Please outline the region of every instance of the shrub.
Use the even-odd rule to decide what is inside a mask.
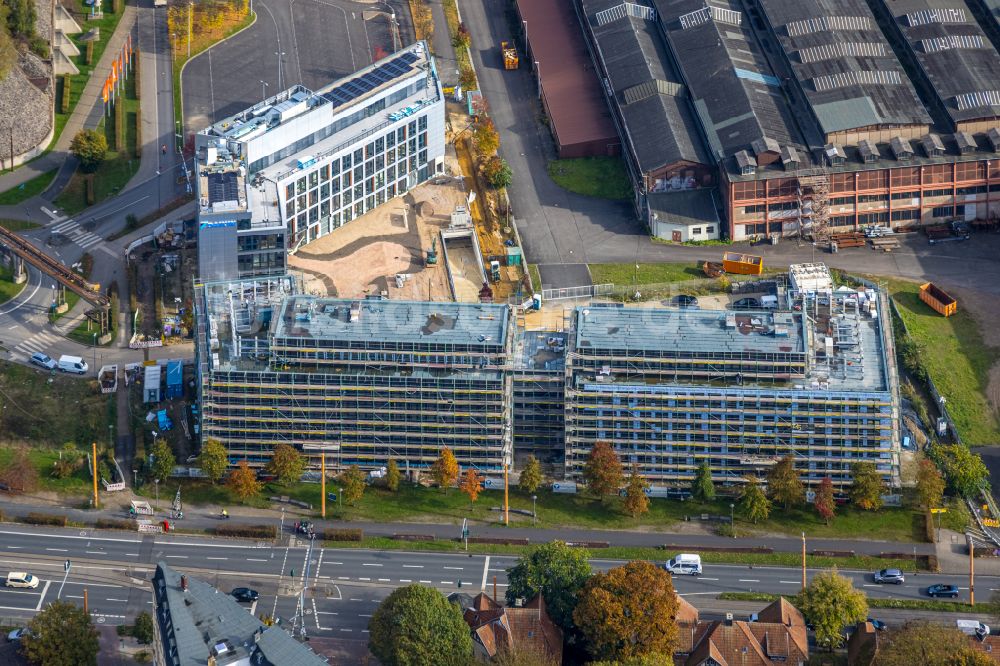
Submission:
[[[137,663],[142,664],[150,663],[152,660],[152,656],[149,650],[140,650],[133,655],[133,658]]]
[[[936,543],[936,534],[933,516],[928,509],[924,514],[925,540],[929,543]]]
[[[71,86],[71,76],[67,74],[62,76],[62,90],[60,106],[61,113],[68,114],[70,110]]]
[[[142,611],[136,618],[132,634],[141,644],[149,644],[153,642],[154,636],[154,630],[152,618],[148,612]]]
[[[462,64],[460,71],[460,75],[459,82],[463,89],[467,90],[471,90],[475,89],[477,85],[477,81],[475,72],[471,65],[467,64]]]
[[[452,45],[456,48],[468,48],[471,43],[471,35],[464,22],[459,24],[455,35],[452,40]]]
[[[137,528],[133,520],[110,519],[98,519],[95,523],[95,528],[100,529],[109,529],[134,530]]]
[[[88,66],[93,65],[94,47],[94,41],[88,41],[86,46],[85,57],[85,62]]]
[[[127,229],[132,230],[136,229],[138,226],[139,220],[134,214],[130,213],[126,215],[126,225]]]
[[[512,180],[512,173],[510,167],[502,157],[494,156],[483,166],[483,174],[489,184],[498,189],[509,186]]]
[[[94,185],[94,174],[87,174],[85,177],[85,196],[87,205],[94,205],[96,201],[96,197]]]
[[[25,524],[39,525],[66,526],[67,522],[67,516],[63,515],[51,515],[32,512],[21,519]]]
[[[120,100],[114,104],[114,151],[121,152],[126,149],[125,133],[125,120],[124,105]]]
[[[215,535],[224,536],[267,539],[274,539],[277,535],[277,528],[273,525],[231,524],[233,525],[222,525],[215,527],[214,531]]]
[[[142,147],[141,126],[141,109],[136,107],[135,116],[135,130],[136,136],[134,152],[136,158],[141,158]]]
[[[47,40],[35,34],[29,41],[29,47],[32,52],[44,59],[48,59],[50,56],[50,49]]]
[[[362,541],[363,537],[363,529],[344,528],[342,529],[327,529],[323,531],[323,539],[329,541],[356,542]]]

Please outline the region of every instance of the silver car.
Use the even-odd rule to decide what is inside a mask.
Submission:
[[[874,573],[874,582],[880,584],[895,584],[899,585],[905,583],[905,577],[902,571],[898,569],[884,569]]]
[[[30,360],[31,363],[53,371],[57,366],[57,362],[47,355],[41,352],[36,352],[31,355]]]

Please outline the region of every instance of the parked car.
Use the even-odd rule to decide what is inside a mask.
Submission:
[[[41,352],[34,352],[29,359],[32,364],[38,365],[46,369],[51,370],[56,369],[57,365],[56,361],[47,355]]]
[[[757,309],[761,308],[761,302],[757,298],[747,297],[736,300],[731,307],[733,309]]]
[[[877,619],[868,617],[867,622],[871,623],[873,627],[876,631],[886,631],[887,627],[886,623]]]
[[[702,564],[700,555],[694,554],[678,554],[676,557],[669,560],[664,564],[664,568],[673,575],[687,575],[698,576],[702,574]]]
[[[927,595],[931,597],[944,597],[957,598],[959,595],[958,587],[954,585],[944,584],[936,584],[928,587],[926,590]]]
[[[250,588],[243,587],[239,587],[232,590],[231,594],[238,602],[253,602],[258,600],[259,594],[257,591]]]
[[[63,372],[78,374],[86,374],[89,369],[88,365],[82,358],[77,356],[64,355],[60,357],[58,364],[58,369]]]
[[[11,642],[16,642],[20,641],[22,637],[29,633],[29,630],[26,628],[18,628],[8,633],[7,640]]]
[[[673,297],[671,300],[671,305],[681,308],[690,308],[695,309],[699,307],[698,300],[695,296],[681,294]]]
[[[880,584],[895,584],[899,585],[905,583],[905,577],[902,571],[898,569],[883,569],[874,573],[874,582]]]
[[[39,583],[38,579],[29,573],[23,572],[12,572],[8,574],[5,585],[8,587],[19,588],[28,588],[33,589],[38,587]]]

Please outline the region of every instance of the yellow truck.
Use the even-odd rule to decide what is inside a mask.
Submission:
[[[501,41],[501,49],[505,70],[513,70],[518,68],[519,64],[519,58],[515,47],[512,42],[505,41]]]

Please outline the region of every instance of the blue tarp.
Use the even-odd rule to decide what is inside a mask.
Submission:
[[[157,415],[158,425],[161,432],[170,430],[173,426],[172,420],[168,416],[166,410],[158,410]]]
[[[178,398],[183,396],[183,369],[181,360],[173,360],[168,362],[167,367],[166,398]]]

